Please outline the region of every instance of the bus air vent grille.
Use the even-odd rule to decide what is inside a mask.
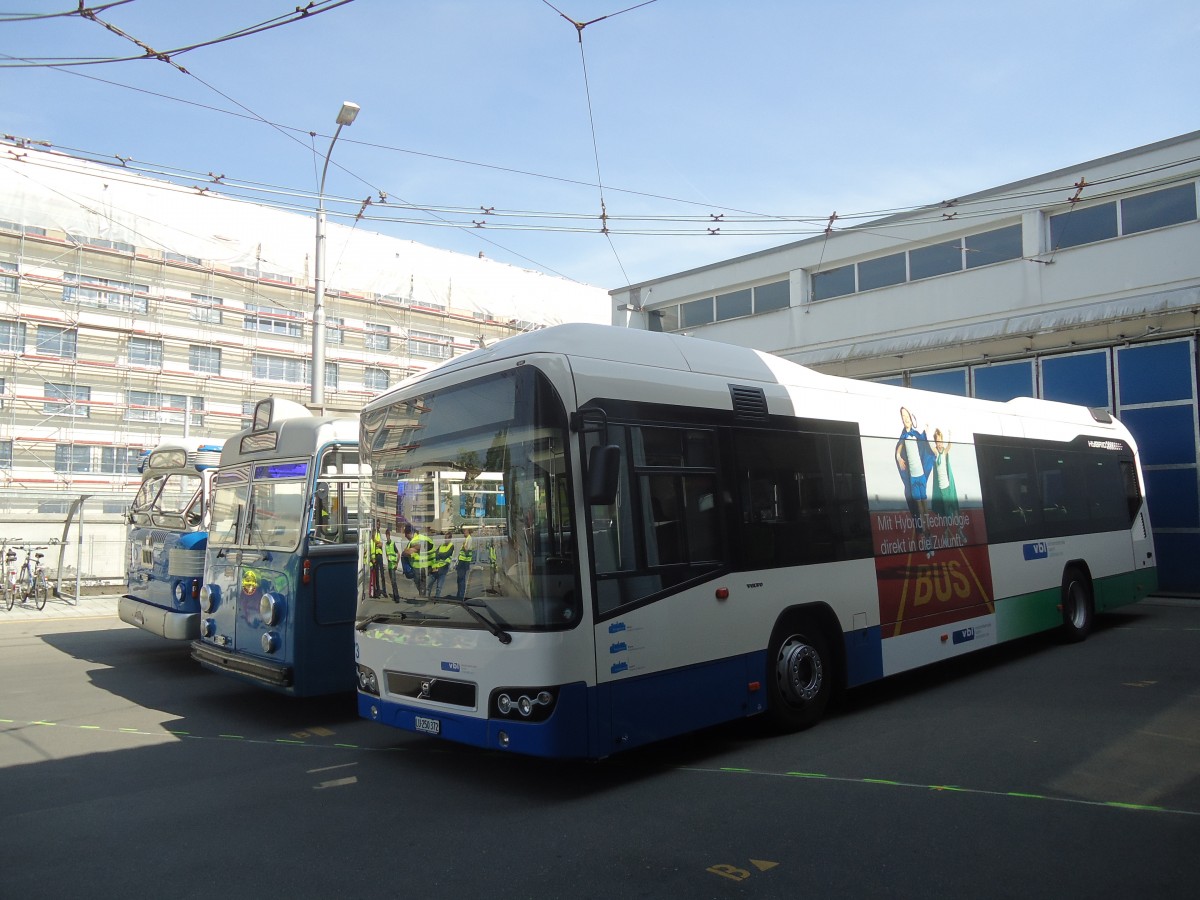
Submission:
[[[762,388],[730,384],[729,388],[732,400],[735,417],[739,419],[766,420],[768,411],[764,392]]]

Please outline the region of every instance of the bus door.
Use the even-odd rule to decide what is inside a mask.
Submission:
[[[252,464],[248,505],[236,559],[230,561],[227,577],[237,594],[233,649],[278,661],[294,660],[294,618],[299,606],[298,588],[300,540],[302,536],[309,460],[265,461]]]
[[[356,446],[332,445],[320,451],[314,491],[308,506],[310,515],[300,576],[299,592],[311,597],[309,621],[313,632],[306,669],[312,676],[330,680],[321,690],[348,689],[353,686],[353,623],[357,598],[359,506],[359,476],[358,451]]]

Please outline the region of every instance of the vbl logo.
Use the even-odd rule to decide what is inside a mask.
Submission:
[[[444,671],[457,672],[461,672],[461,667],[459,663],[455,662],[443,661],[440,668]]]
[[[1040,541],[1036,542],[1023,544],[1023,554],[1026,561],[1048,558],[1048,546],[1045,541]]]

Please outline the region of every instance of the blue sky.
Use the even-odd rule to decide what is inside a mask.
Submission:
[[[0,132],[100,159],[129,158],[148,170],[200,185],[208,174],[223,175],[231,192],[310,212],[341,101],[355,100],[363,111],[338,139],[325,189],[331,217],[344,221],[372,197],[363,228],[544,271],[610,289],[807,237],[835,210],[847,226],[854,215],[934,203],[1199,129],[1200,13],[1193,0],[1011,0],[1002,3],[769,0],[553,0],[353,0],[317,0],[318,14],[253,35],[177,54],[172,63],[151,59],[51,68],[49,61],[137,56],[144,51],[99,22],[79,17],[23,18],[76,10],[77,0],[0,0]],[[298,0],[137,0],[99,10],[98,19],[159,52],[204,42],[293,13]],[[748,213],[800,221],[733,220]],[[601,233],[602,198],[610,233]]]

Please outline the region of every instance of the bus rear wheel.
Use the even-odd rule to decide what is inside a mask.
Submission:
[[[825,635],[817,628],[807,623],[803,629],[784,628],[772,642],[768,651],[768,719],[775,729],[784,732],[795,732],[811,727],[821,718],[830,698],[833,682],[833,662]]]
[[[1094,619],[1094,605],[1091,585],[1084,574],[1077,568],[1068,568],[1064,574],[1061,599],[1061,606],[1063,619],[1062,634],[1064,641],[1071,643],[1083,641],[1091,632]]]

